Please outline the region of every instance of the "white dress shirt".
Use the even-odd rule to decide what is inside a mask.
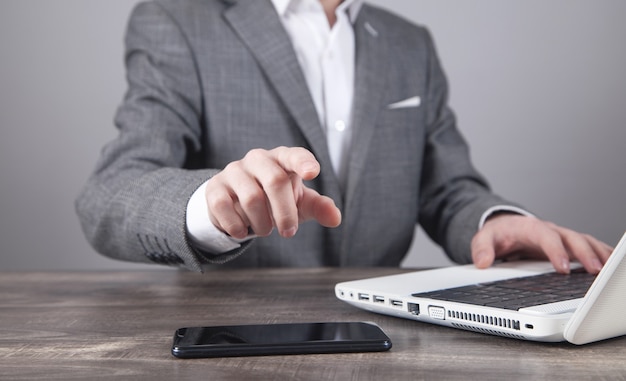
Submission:
[[[363,1],[347,0],[339,5],[336,11],[336,20],[332,28],[319,0],[274,0],[273,2],[287,32],[291,39],[300,65],[305,77],[322,126],[325,129],[332,165],[343,188],[345,186],[347,162],[346,158],[349,153],[352,133],[351,115],[354,87],[355,53],[355,44],[353,24]]]

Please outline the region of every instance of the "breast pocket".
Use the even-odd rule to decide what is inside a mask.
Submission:
[[[414,96],[389,104],[386,109],[395,110],[393,109],[412,108],[416,108],[420,106],[421,102],[421,98],[418,96]]]

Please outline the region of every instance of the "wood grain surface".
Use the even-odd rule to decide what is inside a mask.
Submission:
[[[20,273],[0,273],[0,380],[198,380],[431,380],[544,380],[615,380],[626,379],[626,337],[580,347],[565,343],[549,344],[528,342],[435,326],[361,311],[336,299],[333,290],[335,282],[407,271],[398,269],[323,269],[223,270],[197,274],[173,270],[130,272]],[[170,353],[173,333],[178,327],[233,324],[307,322],[318,321],[373,321],[383,328],[394,344],[389,352],[352,354],[276,356],[183,360],[174,358]]]

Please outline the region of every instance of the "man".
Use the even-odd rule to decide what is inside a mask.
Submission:
[[[417,222],[455,261],[487,268],[497,258],[515,254],[548,258],[559,272],[568,273],[570,259],[578,259],[589,272],[598,272],[610,254],[610,247],[590,237],[541,220],[490,192],[485,181],[471,165],[467,147],[446,104],[447,85],[427,30],[358,0],[219,0],[163,1],[140,4],[131,15],[126,40],[129,90],[115,120],[120,136],[105,147],[95,172],[75,204],[87,237],[98,251],[113,258],[178,265],[198,272],[206,264],[240,267],[265,266],[397,266],[406,254]]]

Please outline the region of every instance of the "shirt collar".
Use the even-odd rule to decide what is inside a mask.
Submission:
[[[345,9],[350,19],[350,22],[354,23],[363,4],[363,0],[345,0],[340,4],[338,9]],[[295,1],[301,1],[299,0],[271,0],[277,12],[281,17],[285,15],[288,9],[290,4]]]

